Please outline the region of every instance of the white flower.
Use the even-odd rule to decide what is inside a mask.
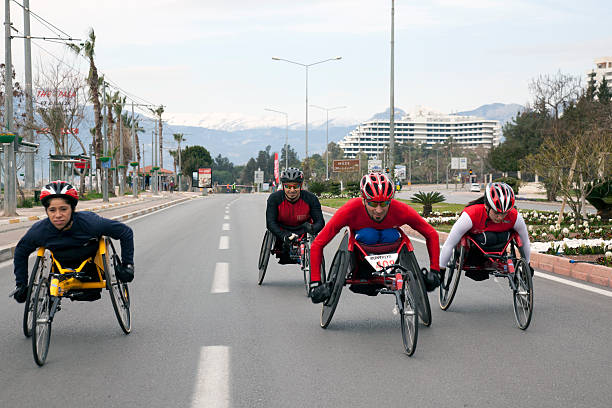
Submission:
[[[550,225],[549,230],[551,231],[555,231],[556,227],[556,225]]]
[[[568,235],[570,231],[569,232],[568,228],[563,228],[562,232],[564,235]]]
[[[572,223],[569,227],[569,228],[571,231],[575,230],[575,225],[573,224]]]
[[[606,251],[605,253],[605,257],[608,258],[612,258],[612,252],[610,251]]]
[[[541,236],[543,237],[541,238],[545,238],[547,236],[546,232],[543,232]]]
[[[533,227],[534,226],[530,225],[528,227],[529,232],[532,232],[533,231]]]
[[[596,216],[596,217],[599,222],[601,220],[601,216],[599,215]]]
[[[590,233],[590,229],[589,228],[585,228],[584,232],[585,234],[589,234]]]
[[[588,221],[584,221],[582,225],[586,228],[586,227],[590,226],[589,225]]]

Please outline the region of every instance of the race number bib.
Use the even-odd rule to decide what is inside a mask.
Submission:
[[[398,257],[398,253],[390,253],[388,254],[381,254],[366,256],[365,258],[376,271],[380,271],[384,268],[391,265],[395,264]]]

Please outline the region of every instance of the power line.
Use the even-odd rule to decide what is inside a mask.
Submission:
[[[51,26],[64,35],[68,37],[72,37],[71,36],[62,30],[38,15],[30,9],[29,11],[31,15],[35,17],[40,23],[44,25],[51,31],[53,31],[54,30],[48,27]],[[15,3],[25,10],[25,7],[21,4],[15,0],[11,0]]]

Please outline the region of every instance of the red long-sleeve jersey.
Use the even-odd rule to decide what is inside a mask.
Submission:
[[[340,208],[337,211],[313,241],[311,248],[311,281],[320,281],[320,266],[324,247],[329,243],[342,228],[348,226],[352,234],[363,228],[387,229],[400,227],[404,225],[408,225],[425,237],[430,260],[430,269],[439,270],[439,239],[437,231],[430,225],[410,206],[397,200],[391,200],[386,217],[379,223],[373,221],[367,213],[361,198],[353,198]]]

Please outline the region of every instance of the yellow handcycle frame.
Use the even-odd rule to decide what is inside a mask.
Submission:
[[[71,277],[62,281],[57,277],[53,277],[50,282],[50,295],[60,297],[70,290],[75,289],[91,289],[106,288],[105,272],[105,263],[102,256],[107,254],[105,238],[103,236],[99,241],[99,246],[95,255],[83,261],[78,268],[74,269],[70,268],[63,268],[59,262],[50,250],[52,262],[56,271],[50,274],[57,273],[61,275],[69,273],[80,273],[88,263],[93,262],[98,272],[99,282],[82,282],[75,277]],[[40,247],[37,252],[37,256],[44,256],[45,247]]]

